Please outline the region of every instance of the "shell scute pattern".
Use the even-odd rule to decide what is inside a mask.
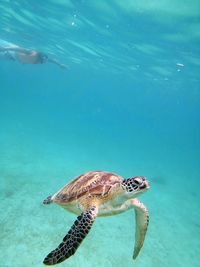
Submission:
[[[96,195],[95,196],[105,197],[109,194],[113,187],[119,187],[122,180],[122,178],[121,177],[112,173],[94,171],[96,172],[89,172],[83,175],[78,176],[78,177],[66,186],[63,188],[56,194],[55,199],[56,202],[64,203],[68,203],[81,198],[82,197],[87,195],[89,197]]]

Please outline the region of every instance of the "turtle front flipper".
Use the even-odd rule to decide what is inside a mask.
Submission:
[[[133,259],[136,259],[143,245],[147,229],[149,221],[149,217],[147,208],[137,199],[132,199],[131,201],[133,206],[135,210],[136,229],[135,236],[135,244],[133,256]]]
[[[47,255],[43,262],[44,264],[49,265],[53,265],[61,262],[68,258],[74,254],[81,243],[88,233],[91,228],[94,221],[97,215],[98,211],[98,210],[97,206],[92,206],[89,208],[79,216],[78,216],[76,220],[67,234],[63,239],[63,240],[58,247]]]

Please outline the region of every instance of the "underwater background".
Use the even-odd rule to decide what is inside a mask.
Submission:
[[[150,183],[150,190],[138,198],[149,208],[150,222],[144,245],[137,259],[133,262],[132,257],[134,242],[135,222],[133,210],[111,217],[97,219],[90,232],[77,251],[75,255],[58,266],[75,267],[198,267],[200,260],[200,118],[200,1],[196,0],[191,1],[167,0],[158,1],[104,0],[47,0],[43,1],[27,0],[1,0],[0,5],[0,39],[26,48],[42,51],[70,68],[64,70],[53,64],[31,65],[24,65],[17,62],[0,60],[0,260],[0,267],[41,267],[45,256],[58,245],[77,217],[56,205],[46,206],[42,204],[43,199],[58,190],[73,178],[89,170],[105,170],[114,172],[126,178],[138,175],[145,175]]]

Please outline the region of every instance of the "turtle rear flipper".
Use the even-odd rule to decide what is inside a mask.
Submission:
[[[47,205],[45,204],[51,204],[52,202],[52,196],[48,196],[44,201],[43,199],[43,204]]]
[[[88,233],[91,228],[94,221],[97,215],[98,210],[97,206],[92,206],[84,212],[79,216],[78,216],[76,220],[67,234],[63,239],[63,240],[58,247],[47,255],[43,262],[44,264],[49,265],[53,265],[61,262],[68,258],[74,254],[81,243]]]

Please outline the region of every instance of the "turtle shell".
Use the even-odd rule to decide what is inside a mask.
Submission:
[[[72,202],[76,200],[78,200],[82,197],[91,195],[96,196],[105,197],[113,190],[120,187],[123,178],[115,174],[107,172],[101,171],[92,171],[81,175],[76,178],[68,184],[65,186],[53,196],[53,201],[57,202],[58,204],[62,204]]]

